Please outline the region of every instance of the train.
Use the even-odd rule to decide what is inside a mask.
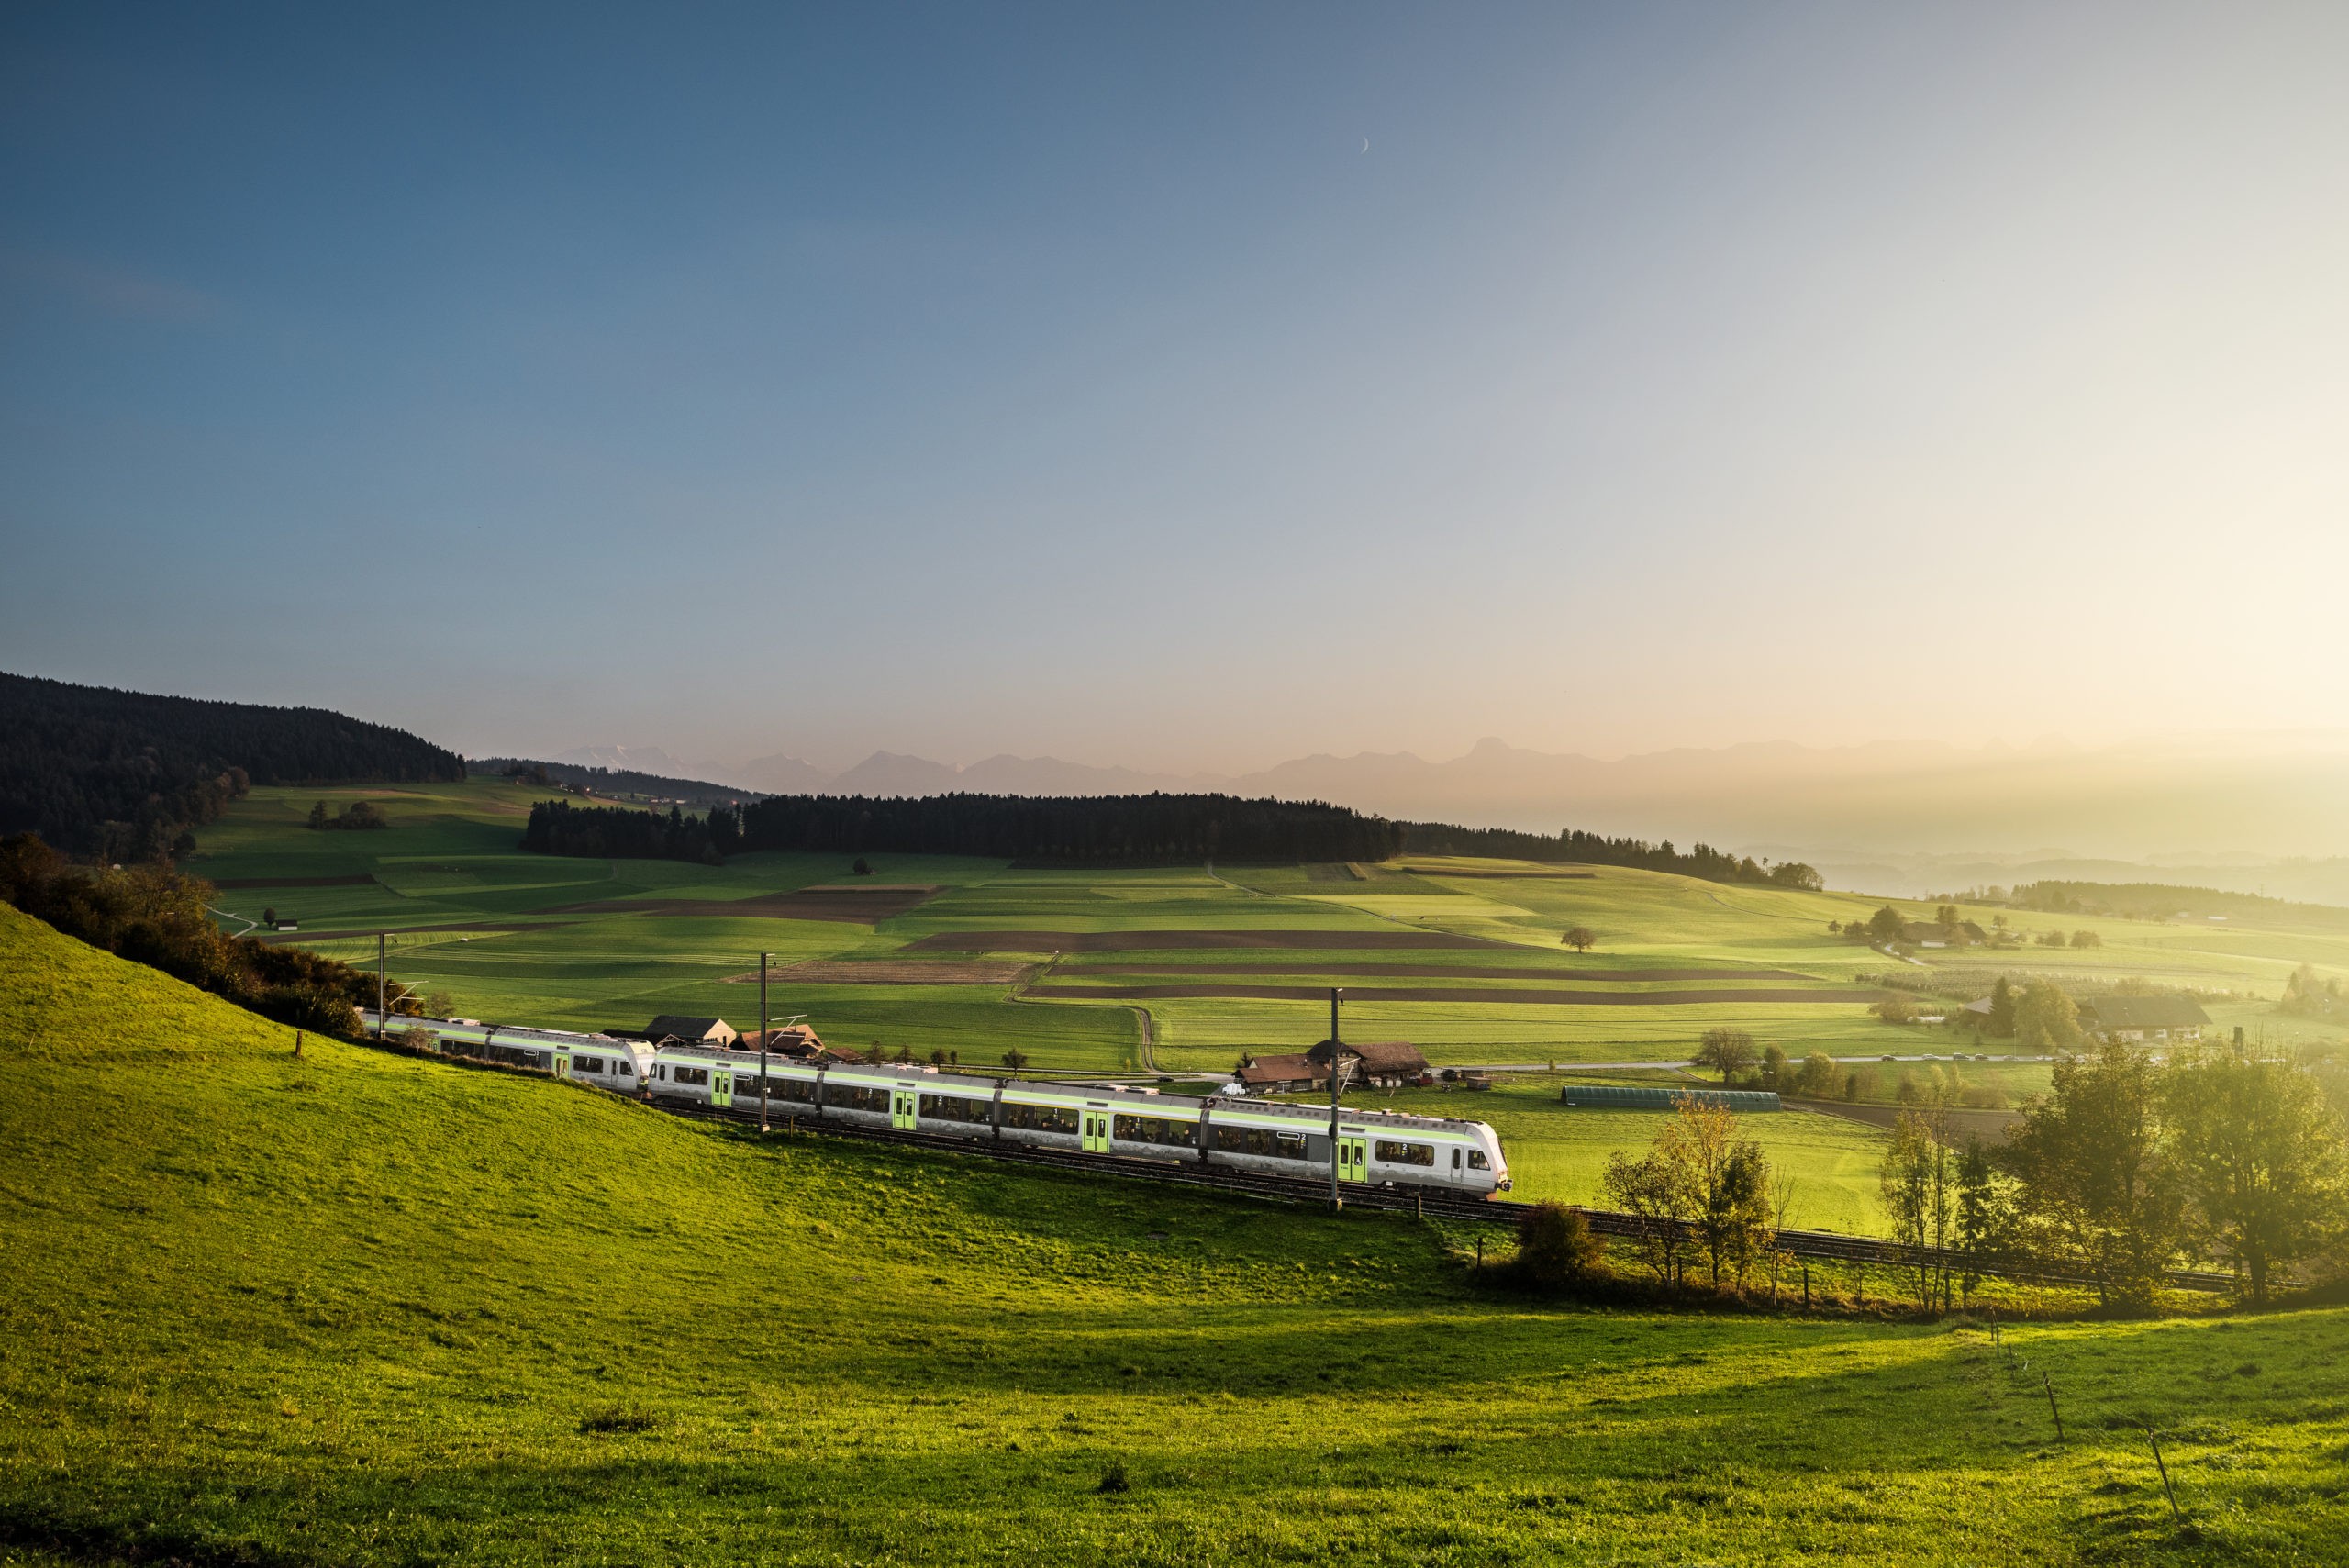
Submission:
[[[662,1106],[745,1112],[765,1102],[770,1121],[807,1121],[922,1133],[1136,1160],[1192,1163],[1281,1176],[1322,1178],[1333,1166],[1332,1118],[1328,1107],[1262,1101],[1231,1093],[1186,1096],[1148,1087],[964,1074],[930,1065],[817,1063],[769,1056],[762,1077],[759,1053],[702,1044],[663,1043],[468,1020],[406,1018],[396,1022],[433,1030],[443,1051],[550,1073]],[[1340,1183],[1488,1197],[1512,1185],[1499,1139],[1489,1124],[1347,1106],[1335,1120],[1335,1168]]]

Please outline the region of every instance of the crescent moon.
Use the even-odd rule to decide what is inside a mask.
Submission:
[[[1363,141],[1361,151],[1365,154],[1370,149],[1370,142],[1369,139],[1365,137]]]

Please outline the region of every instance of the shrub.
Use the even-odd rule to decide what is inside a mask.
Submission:
[[[640,1407],[625,1406],[608,1406],[591,1410],[582,1415],[577,1429],[585,1434],[648,1431],[658,1425],[658,1419],[652,1413]]]
[[[1519,1220],[1519,1251],[1512,1269],[1518,1280],[1531,1287],[1550,1292],[1565,1291],[1608,1274],[1603,1245],[1592,1232],[1583,1213],[1552,1200],[1531,1206]]]

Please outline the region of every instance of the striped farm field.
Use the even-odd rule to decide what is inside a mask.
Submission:
[[[1685,1059],[1704,1029],[1727,1024],[1790,1051],[1861,1054],[1931,1050],[1940,1036],[1879,1023],[1866,1009],[1877,991],[1854,981],[1895,962],[1829,933],[1828,922],[1866,917],[1879,900],[1770,887],[1727,886],[1621,868],[1418,859],[1394,864],[1030,870],[991,860],[870,854],[871,876],[853,876],[846,856],[755,854],[718,866],[528,856],[518,843],[533,794],[500,781],[373,791],[258,791],[202,832],[191,870],[219,884],[223,923],[239,930],[268,908],[302,927],[285,939],[368,962],[384,930],[395,975],[465,1016],[574,1028],[638,1027],[658,1012],[707,1013],[752,1023],[756,992],[737,980],[772,952],[774,1011],[805,1015],[829,1040],[990,1062],[1015,1050],[1048,1071],[1221,1073],[1243,1051],[1298,1050],[1326,1033],[1326,988],[1347,988],[1346,1029],[1419,1044],[1437,1064]],[[2166,980],[2272,996],[2295,962],[2349,977],[2349,928],[2209,929],[2079,919],[2103,935],[2103,948],[1935,956],[1957,986],[1987,990],[1998,969]],[[335,810],[363,794],[392,823],[376,832],[316,832],[303,825],[314,799]],[[2300,1026],[2246,996],[2210,1003],[2214,1018],[2288,1036]],[[1573,953],[1558,939],[1572,925],[1596,933],[1594,951]],[[928,973],[885,965],[978,965]]]

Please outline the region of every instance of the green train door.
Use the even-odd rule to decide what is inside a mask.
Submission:
[[[1111,1121],[1109,1112],[1086,1109],[1081,1112],[1081,1147],[1085,1151],[1108,1153],[1110,1148]]]
[[[732,1073],[723,1069],[713,1069],[710,1073],[710,1104],[715,1107],[729,1107],[732,1100]]]
[[[899,1129],[911,1130],[916,1128],[918,1102],[916,1090],[898,1088],[892,1091],[891,1109],[892,1128]]]
[[[556,1076],[566,1077],[570,1075],[572,1060],[570,1053],[564,1051],[559,1051],[553,1053],[553,1072]]]
[[[1339,1175],[1341,1180],[1358,1183],[1366,1181],[1367,1138],[1358,1136],[1341,1135],[1339,1140]]]

